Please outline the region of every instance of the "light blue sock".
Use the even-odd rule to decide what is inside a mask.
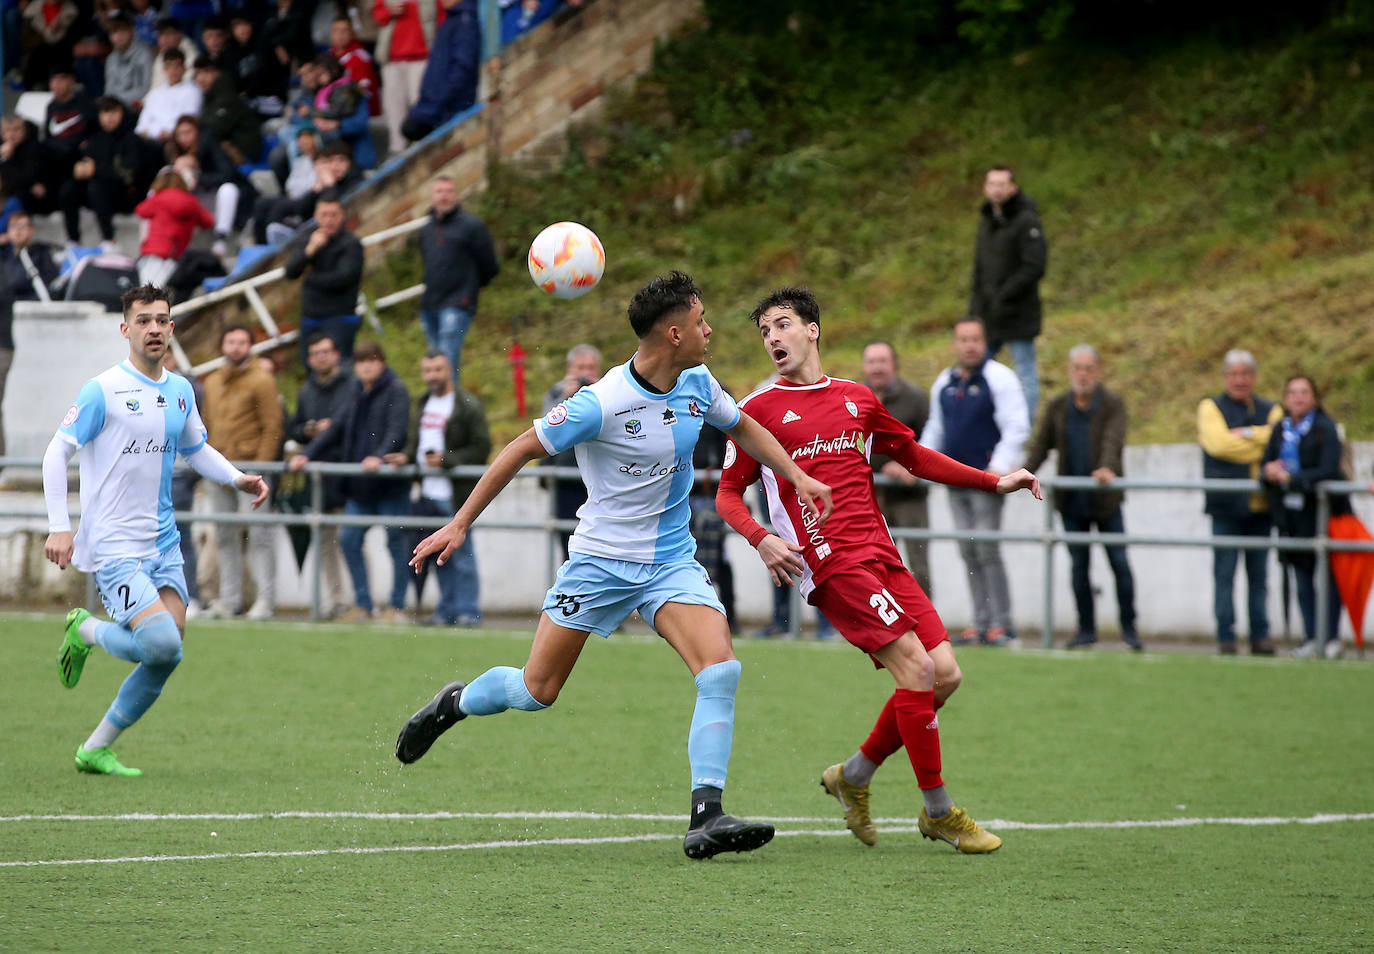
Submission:
[[[712,787],[724,790],[732,745],[735,698],[742,668],[739,660],[729,660],[703,668],[695,678],[698,694],[688,739],[688,752],[692,778],[691,788]]]
[[[123,649],[131,649],[139,664],[124,682],[106,714],[106,719],[123,730],[134,724],[160,696],[163,686],[182,658],[182,651],[180,634],[170,613],[159,612],[137,624],[131,633],[121,627],[109,625],[116,632],[103,634]],[[125,633],[132,635],[132,648],[121,641]]]
[[[511,708],[527,711],[538,711],[549,707],[536,700],[529,692],[524,681],[524,670],[505,666],[499,666],[490,669],[475,679],[464,688],[459,701],[461,711],[469,715],[487,715],[499,713]]]

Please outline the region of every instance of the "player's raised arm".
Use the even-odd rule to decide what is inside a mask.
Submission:
[[[548,455],[548,451],[541,442],[535,429],[531,427],[508,444],[501,450],[477,483],[469,496],[449,523],[424,539],[415,547],[410,564],[418,573],[429,555],[437,552],[436,563],[444,565],[454,550],[462,544],[471,525],[508,484],[525,464]]]
[[[739,422],[727,432],[746,453],[790,482],[795,488],[802,505],[818,519],[817,526],[823,525],[833,510],[831,488],[806,474],[792,459],[772,434],[741,409]]]

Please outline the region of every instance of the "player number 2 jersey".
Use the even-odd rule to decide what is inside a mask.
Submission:
[[[85,383],[57,431],[60,438],[80,449],[80,489],[81,515],[72,564],[89,572],[114,559],[150,557],[179,542],[171,498],[171,479],[176,453],[193,454],[206,442],[206,432],[194,400],[193,388],[187,378],[164,371],[160,380],[150,380],[124,361]]]
[[[641,387],[625,365],[619,365],[533,422],[542,446],[552,455],[574,447],[577,463],[588,492],[588,500],[578,511],[579,526],[569,542],[569,551],[638,563],[664,563],[693,557],[696,544],[691,536],[689,496],[693,480],[693,452],[703,423],[728,431],[740,420],[740,409],[703,365],[683,371],[672,391],[660,395]]]

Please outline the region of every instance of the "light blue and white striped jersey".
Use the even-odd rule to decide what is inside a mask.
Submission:
[[[570,551],[631,562],[662,563],[693,557],[696,546],[689,529],[691,515],[688,499],[693,479],[693,453],[703,422],[727,431],[740,421],[740,409],[703,365],[684,371],[668,394],[651,393],[634,380],[627,363],[611,369],[601,380],[583,388],[533,424],[544,448],[552,455],[574,446],[577,463],[588,491],[588,501],[578,510],[579,526],[569,542]]]
[[[88,573],[111,561],[126,558],[146,558],[164,551],[179,541],[171,498],[171,476],[176,453],[190,454],[203,447],[207,435],[195,403],[192,385],[186,378],[163,371],[160,380],[150,380],[124,361],[85,383],[57,431],[59,437],[80,449],[80,497],[82,514],[75,542],[73,565]]]

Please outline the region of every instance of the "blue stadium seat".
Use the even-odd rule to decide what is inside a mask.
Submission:
[[[276,247],[272,245],[251,245],[243,247],[238,251],[234,265],[227,276],[205,279],[202,284],[206,292],[216,291],[248,269],[259,260],[277,251]]]

